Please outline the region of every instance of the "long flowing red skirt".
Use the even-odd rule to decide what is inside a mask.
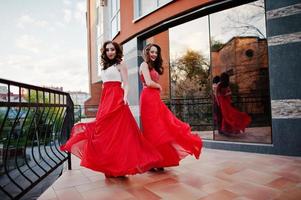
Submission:
[[[163,102],[160,97],[160,92],[158,89],[150,88],[145,87],[142,92],[140,101],[141,111],[141,117],[143,133],[145,137],[149,142],[153,144],[163,157],[163,161],[160,162],[157,167],[179,166],[179,161],[188,155],[194,155],[198,160],[202,147],[202,139],[197,135],[192,133],[189,125],[181,121],[177,118],[174,115]]]
[[[162,160],[161,156],[156,150],[143,136],[129,108],[129,106],[124,104],[123,97],[123,91],[120,82],[106,82],[102,91],[101,102],[95,120],[89,123],[79,123],[74,126],[71,132],[71,137],[65,144],[61,146],[61,150],[68,151],[81,158],[81,165],[88,168],[105,173],[110,176],[123,176],[123,175],[140,173],[144,172],[157,165],[158,162]]]
[[[241,112],[239,111],[231,105],[231,96],[218,96],[218,98],[222,115],[222,119],[221,130],[224,134],[233,135],[238,135],[245,131],[245,129],[251,122],[251,118],[246,114],[248,113]]]

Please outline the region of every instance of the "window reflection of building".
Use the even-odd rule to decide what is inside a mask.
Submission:
[[[217,76],[224,72],[228,73],[230,76],[233,104],[241,111],[246,112],[253,118],[250,127],[266,127],[270,126],[270,118],[268,114],[270,112],[269,93],[268,80],[269,82],[268,73],[267,39],[262,39],[250,36],[251,37],[234,37],[229,41],[221,46],[219,49],[214,49],[212,52],[212,64],[211,62],[212,70],[212,77]],[[270,130],[265,131],[269,138]]]
[[[268,92],[268,77],[267,48],[267,44],[266,39],[262,39],[255,37],[235,37],[225,44],[218,50],[212,52],[212,59],[211,63],[212,69],[212,76],[220,75],[222,73],[227,71],[230,76],[230,80],[237,85],[238,89],[237,94],[250,94],[259,95]]]

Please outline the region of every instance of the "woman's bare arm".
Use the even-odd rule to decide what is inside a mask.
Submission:
[[[124,62],[121,62],[118,69],[120,70],[121,76],[123,82],[124,96],[124,103],[127,104],[128,104],[127,98],[129,89],[128,84],[128,71],[127,67]]]
[[[145,81],[146,85],[149,87],[153,88],[157,88],[161,90],[162,90],[161,85],[158,83],[157,83],[151,79],[150,73],[149,70],[147,63],[143,62],[140,66],[140,69]]]

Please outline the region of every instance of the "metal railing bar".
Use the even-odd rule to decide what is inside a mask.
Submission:
[[[17,147],[15,151],[15,164],[17,168],[17,169],[21,175],[25,178],[32,184],[32,183],[31,179],[26,176],[25,177],[25,172],[24,175],[20,168],[18,164],[17,157],[16,155],[19,144],[20,137],[22,136],[23,130],[22,132],[25,123],[27,119],[29,113],[29,109],[28,109],[22,125],[20,130],[21,130],[17,140],[17,144],[16,147]],[[26,159],[25,156],[24,159]]]
[[[25,102],[20,102],[22,103],[16,102],[0,102],[0,107],[9,107],[7,106],[14,107],[20,107],[18,106],[27,107],[37,107],[35,106],[42,107],[52,107],[63,106],[67,106],[67,104],[56,104],[44,103],[46,104],[41,103]]]
[[[5,193],[10,199],[13,199],[14,197],[2,187],[0,187],[1,191]]]
[[[15,128],[18,116],[19,116],[20,112],[21,109],[19,108],[18,112],[15,119],[10,131],[8,138],[8,140],[6,146],[6,150],[4,154],[4,170],[6,175],[14,185],[16,185],[22,192],[23,188],[10,176],[9,172],[9,168],[8,170],[7,165],[8,161],[7,163],[8,152],[10,145],[11,136]]]
[[[44,151],[47,157],[55,163],[53,164],[57,164],[54,159],[52,159],[51,155],[50,157],[46,149],[47,144],[46,141],[49,128],[50,124],[50,120],[48,120],[48,123],[45,124],[47,124],[44,137],[44,142],[43,140],[44,146]],[[46,117],[46,122],[47,122],[48,116],[51,110],[51,108],[48,108],[48,111]],[[53,111],[52,113],[50,118],[52,118],[53,114]]]
[[[28,163],[27,159],[26,158],[26,151],[27,147],[28,139],[31,133],[31,130],[30,132],[33,123],[34,121],[34,117],[37,111],[37,109],[35,109],[35,112],[32,117],[28,130],[26,135],[25,146],[24,151],[23,153],[25,158],[25,162],[29,169],[39,178],[42,177],[32,169]]]
[[[34,150],[34,142],[35,142],[34,140],[37,133],[37,126],[39,125],[40,119],[42,115],[40,115],[39,117],[38,115],[38,120],[36,120],[37,122],[35,123],[34,130],[32,135],[32,139],[31,148],[32,157],[34,161],[37,165],[38,166],[46,173],[48,171],[40,165],[39,162],[38,163],[35,157]],[[37,112],[39,108],[37,106],[36,108]],[[38,136],[37,139],[38,141]]]
[[[14,197],[15,199],[19,199],[30,190],[39,183],[46,177],[51,173],[57,168],[63,164],[67,159],[66,157],[64,160],[63,160],[57,165],[50,169],[47,173],[43,174],[40,178],[28,187],[25,189],[24,189],[23,193],[21,193]]]
[[[4,126],[5,123],[9,113],[10,107],[8,107],[4,118],[0,128],[0,133],[2,133]]]
[[[37,138],[38,146],[38,151],[41,158],[50,168],[52,167],[44,158],[41,153],[40,146],[40,138],[41,137]],[[40,120],[44,121],[43,120],[43,115],[45,111],[46,108],[44,106],[42,113],[40,117]],[[37,129],[38,134],[40,134],[39,126],[40,122],[39,120],[37,126],[38,126]],[[45,134],[46,136],[46,133]]]
[[[54,152],[52,143],[56,141],[54,139],[53,142],[51,140],[50,147],[50,148],[53,154],[61,161],[61,158]],[[55,124],[55,122],[56,122],[59,111],[57,112],[56,113],[54,121],[54,123]],[[54,131],[55,128],[55,125],[53,126],[53,130],[52,133],[56,134],[55,133],[55,129]],[[59,109],[60,111],[60,106]],[[53,140],[53,137],[52,138]]]
[[[61,153],[63,151],[60,151],[56,144],[57,144],[55,139],[54,144],[54,145],[56,149],[59,153],[60,154],[64,157],[67,156]],[[61,128],[62,127],[58,127],[58,130],[55,131],[55,138],[57,138],[57,135]],[[65,111],[64,113],[64,108],[62,108],[62,112],[60,114],[60,118],[59,118],[60,120],[63,115],[64,115]],[[62,124],[63,126],[63,123]]]
[[[31,85],[29,84],[17,82],[13,81],[0,78],[0,82],[8,85],[21,86],[19,87],[25,88],[37,90],[44,91],[48,91],[52,93],[54,93],[68,95],[68,93],[61,91],[60,91],[53,89],[47,88],[36,86]]]

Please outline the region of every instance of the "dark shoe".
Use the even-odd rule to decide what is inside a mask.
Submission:
[[[165,170],[164,169],[162,166],[161,168],[157,168],[157,170],[161,172]]]
[[[125,175],[123,176],[117,176],[114,178],[119,178],[123,179],[127,178]]]
[[[148,171],[152,172],[156,172],[157,170],[154,168],[152,168]]]

